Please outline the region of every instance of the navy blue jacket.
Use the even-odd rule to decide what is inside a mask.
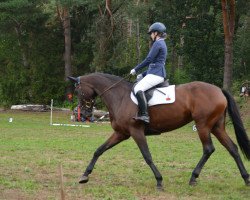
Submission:
[[[160,76],[166,78],[166,74],[165,63],[167,55],[167,47],[165,42],[164,39],[157,39],[153,44],[146,58],[139,64],[134,68],[136,72],[145,67],[148,66],[148,67],[147,71],[143,73],[144,76],[148,74],[152,74]]]

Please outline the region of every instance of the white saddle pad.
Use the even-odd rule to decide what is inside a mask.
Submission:
[[[152,98],[148,101],[148,105],[150,106],[162,104],[169,104],[175,102],[175,85],[169,85],[171,86],[160,88],[156,88],[158,89],[154,90]],[[138,105],[138,103],[137,99],[133,93],[132,91],[130,96],[133,102],[137,105]]]

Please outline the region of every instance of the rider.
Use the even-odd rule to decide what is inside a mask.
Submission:
[[[134,92],[138,101],[139,111],[139,116],[133,118],[136,120],[140,120],[146,123],[149,123],[149,117],[147,109],[147,101],[144,92],[149,89],[163,82],[166,77],[165,63],[167,54],[167,47],[165,42],[166,34],[166,28],[164,24],[159,22],[156,22],[151,25],[148,31],[153,42],[152,46],[146,58],[139,64],[130,71],[130,75],[135,75],[139,70],[147,66],[148,66],[148,69],[142,73],[143,79],[140,80],[134,88]]]

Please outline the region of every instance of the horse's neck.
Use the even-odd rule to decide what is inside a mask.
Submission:
[[[104,76],[100,75],[95,75],[94,73],[91,77],[91,74],[86,81],[87,82],[91,84],[93,88],[97,93],[98,95],[103,96],[111,91],[113,91],[117,90],[117,96],[122,95],[122,92],[124,92],[124,91],[118,92],[120,91],[119,86],[120,86],[124,86],[122,85],[126,83],[123,83],[121,79],[119,80],[112,80],[111,78]],[[121,87],[123,88],[125,87]]]
[[[117,81],[111,80],[105,77],[98,77],[95,81],[95,83],[92,83],[97,93],[101,97],[108,109],[110,113],[115,113],[115,112],[119,107],[121,102],[125,96],[129,96],[131,89],[129,86],[123,84],[125,84],[125,83],[121,81],[120,83],[118,79]]]

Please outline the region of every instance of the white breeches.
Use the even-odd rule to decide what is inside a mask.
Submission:
[[[144,92],[149,89],[160,83],[164,82],[164,78],[163,77],[151,74],[147,74],[149,75],[146,75],[143,79],[138,82],[134,88],[135,95],[138,91],[142,91]]]

